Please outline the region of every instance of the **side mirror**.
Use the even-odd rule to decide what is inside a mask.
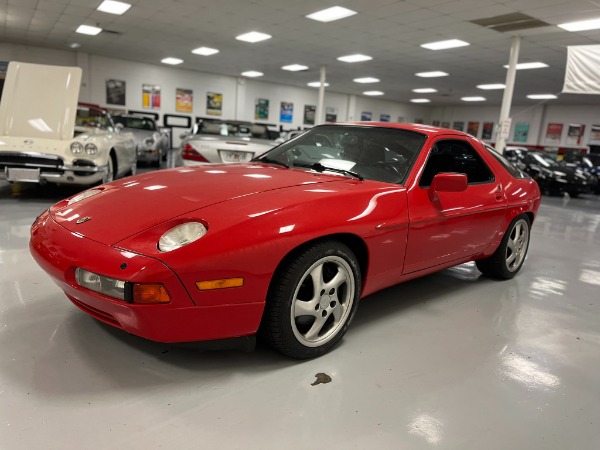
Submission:
[[[428,192],[429,199],[434,202],[439,200],[438,192],[464,192],[467,188],[467,175],[460,173],[438,173],[433,179]]]

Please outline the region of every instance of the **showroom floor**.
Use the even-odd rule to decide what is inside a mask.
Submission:
[[[544,198],[533,232],[529,256],[521,273],[513,280],[500,282],[481,278],[471,263],[379,292],[363,301],[348,334],[333,352],[316,360],[293,361],[259,345],[253,354],[236,351],[205,352],[145,341],[100,323],[75,308],[32,259],[28,250],[29,226],[37,215],[54,202],[75,192],[71,189],[40,188],[0,182],[0,449],[146,449],[150,448],[289,449],[417,449],[421,448],[470,449],[599,449],[600,441],[600,196],[588,196],[576,199]]]

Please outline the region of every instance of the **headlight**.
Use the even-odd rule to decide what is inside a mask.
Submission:
[[[154,145],[155,141],[154,137],[150,136],[152,137],[149,137],[145,138],[143,142],[146,147],[150,147]]]
[[[87,198],[95,195],[103,191],[99,189],[90,189],[73,197],[68,201],[67,205],[71,205],[72,204],[80,201]]]
[[[93,155],[97,153],[98,151],[98,149],[96,145],[90,143],[85,145],[85,152],[89,155]]]
[[[82,153],[84,149],[82,144],[78,142],[73,142],[70,146],[71,152],[74,154],[80,154]]]
[[[168,252],[177,249],[193,242],[199,239],[206,234],[207,230],[205,226],[198,222],[189,222],[174,227],[162,235],[158,243],[158,249],[163,252]]]
[[[75,270],[75,276],[77,283],[81,286],[96,292],[106,295],[110,297],[117,298],[121,300],[125,300],[125,289],[126,281],[118,280],[100,275],[78,268]]]

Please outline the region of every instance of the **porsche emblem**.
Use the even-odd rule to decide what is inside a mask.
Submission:
[[[76,224],[81,224],[86,222],[92,219],[88,216],[80,218],[76,222]]]

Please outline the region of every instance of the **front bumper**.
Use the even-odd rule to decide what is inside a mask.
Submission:
[[[156,259],[99,243],[71,232],[59,225],[46,212],[33,223],[30,250],[35,260],[53,279],[77,307],[98,320],[144,338],[160,342],[188,342],[223,339],[255,334],[262,315],[264,304],[250,303],[197,307],[178,277],[165,265]],[[109,277],[136,283],[163,283],[173,301],[167,304],[145,305],[132,304],[83,288],[76,283],[74,270],[78,267]]]
[[[159,161],[161,157],[161,153],[159,149],[138,148],[137,153],[137,160],[143,162],[154,162]]]

